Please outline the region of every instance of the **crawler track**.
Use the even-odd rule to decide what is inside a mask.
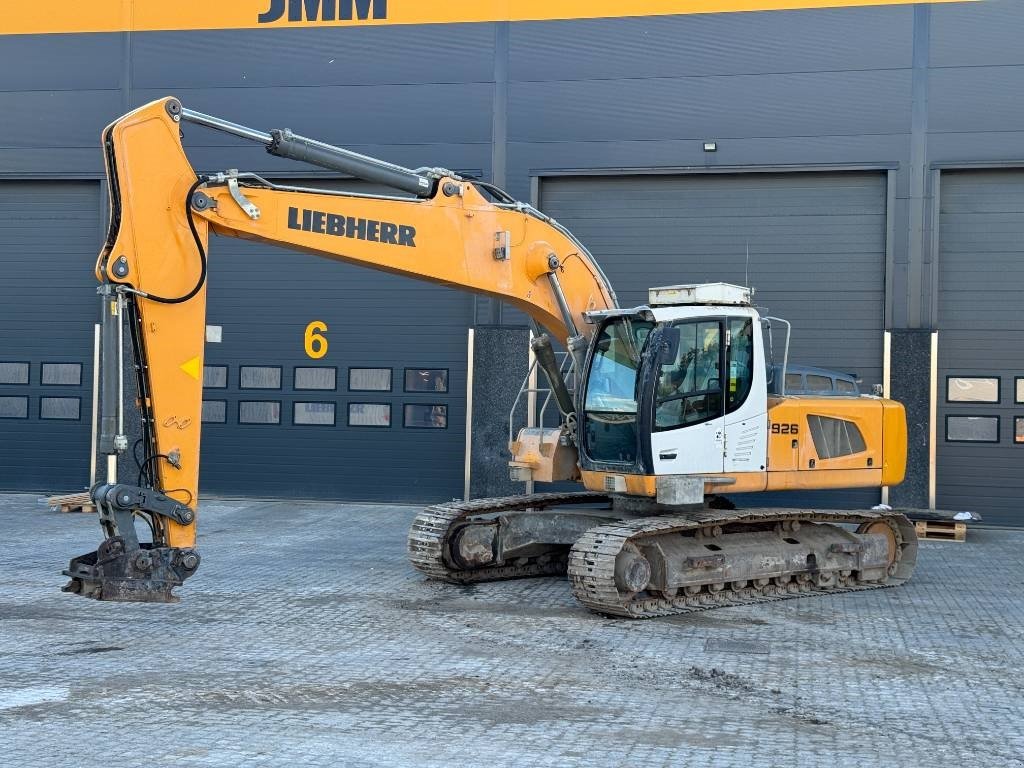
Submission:
[[[651,517],[595,527],[586,532],[572,548],[569,559],[568,574],[574,595],[582,604],[599,613],[634,618],[646,618],[684,613],[734,605],[740,605],[831,593],[858,591],[900,585],[911,576],[916,562],[917,542],[913,526],[903,515],[884,512],[862,511],[827,511],[764,509],[731,510],[705,510],[686,516]],[[615,583],[615,559],[628,543],[637,544],[658,536],[666,536],[714,525],[720,526],[727,532],[729,526],[748,524],[769,526],[785,521],[859,524],[886,521],[895,527],[898,547],[897,557],[889,575],[879,581],[859,582],[853,577],[837,579],[833,585],[819,586],[810,581],[790,581],[786,584],[771,583],[762,587],[752,586],[734,589],[727,585],[718,591],[712,591],[705,586],[695,595],[680,594],[670,598],[646,593],[624,594]]]
[[[408,538],[408,555],[413,566],[431,578],[462,584],[548,575],[565,574],[567,565],[567,553],[559,551],[531,558],[519,558],[514,564],[504,564],[472,569],[461,569],[452,562],[449,552],[449,543],[461,524],[474,519],[507,512],[575,504],[604,505],[610,503],[610,497],[597,493],[578,492],[523,495],[439,504],[427,507],[414,519]]]
[[[917,540],[912,523],[898,513],[853,510],[827,511],[787,509],[701,510],[688,514],[625,519],[589,529],[566,554],[564,547],[553,547],[549,553],[473,569],[460,568],[452,559],[449,546],[462,525],[504,513],[574,505],[605,506],[612,500],[605,494],[584,492],[535,494],[439,504],[427,507],[416,517],[409,532],[408,553],[412,565],[430,578],[463,584],[567,573],[574,596],[585,606],[598,613],[633,618],[647,618],[800,597],[883,588],[901,584],[911,576],[916,562]],[[828,585],[794,579],[786,583],[755,584],[736,589],[729,585],[714,591],[705,584],[698,593],[665,597],[654,593],[624,594],[615,583],[615,560],[627,545],[647,544],[655,537],[676,535],[711,526],[720,526],[727,534],[732,526],[755,526],[767,528],[789,521],[804,523],[862,524],[886,521],[894,530],[899,551],[888,575],[879,580],[861,582],[853,576],[836,578]]]

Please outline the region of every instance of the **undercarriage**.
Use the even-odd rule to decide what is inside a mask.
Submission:
[[[899,585],[911,577],[916,561],[917,541],[913,526],[902,514],[886,511],[785,509],[777,508],[730,510],[705,506],[670,508],[597,493],[551,493],[443,504],[426,508],[413,523],[407,544],[412,565],[429,577],[458,584],[567,573],[574,596],[589,609],[603,614],[636,618],[670,615],[733,605]]]

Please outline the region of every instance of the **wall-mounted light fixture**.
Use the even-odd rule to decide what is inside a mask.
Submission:
[[[717,143],[713,141],[704,141],[703,144],[703,152],[717,152]]]

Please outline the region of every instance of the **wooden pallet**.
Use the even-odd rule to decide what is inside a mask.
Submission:
[[[71,512],[95,512],[95,506],[88,492],[53,496],[47,500],[51,511],[59,511],[64,513]]]
[[[966,523],[948,520],[915,521],[915,529],[919,539],[930,540],[941,540],[963,542],[966,538],[967,528]]]

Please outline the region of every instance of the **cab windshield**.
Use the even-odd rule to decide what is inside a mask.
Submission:
[[[622,317],[609,322],[601,330],[596,341],[587,379],[584,406],[584,428],[587,454],[595,461],[634,464],[639,448],[637,429],[638,404],[637,399],[637,379],[643,350],[654,323],[632,318]]]
[[[636,385],[642,350],[653,324],[648,322],[629,318],[622,318],[613,321],[604,326],[596,342],[587,384],[584,410],[592,411],[635,414],[637,410]]]

